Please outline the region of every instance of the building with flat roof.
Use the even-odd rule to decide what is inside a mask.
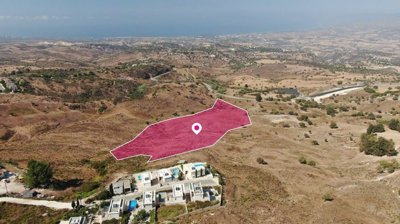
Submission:
[[[155,192],[153,191],[148,191],[143,193],[143,208],[144,210],[149,211],[153,210],[155,205]]]
[[[183,165],[183,171],[186,177],[186,179],[191,179],[201,177],[206,175],[206,164],[204,163],[189,163]]]
[[[116,195],[123,194],[129,192],[131,192],[131,181],[127,179],[123,179],[125,180],[120,180],[116,182],[112,183],[113,194],[114,193]]]
[[[193,182],[195,183],[191,183],[191,193],[191,200],[194,201],[204,201],[204,192],[202,187],[201,182]]]
[[[170,169],[162,169],[158,171],[159,181],[164,182],[171,182],[172,180],[172,173]]]
[[[144,187],[151,187],[152,175],[150,172],[146,172],[139,174],[137,177],[138,183],[141,183],[141,186]]]
[[[71,217],[68,222],[70,224],[84,224],[88,223],[86,221],[86,217],[80,216],[78,217]]]
[[[183,184],[176,184],[178,185],[173,185],[172,189],[173,191],[173,201],[178,202],[184,202],[185,200],[184,193],[185,195],[185,188]]]
[[[113,183],[112,184],[113,194],[116,195],[122,194],[124,193],[123,188],[123,183],[122,181],[118,181]]]
[[[111,200],[110,205],[108,211],[106,215],[106,219],[119,219],[120,217],[120,216],[124,210],[124,200],[122,199],[119,199],[115,200]]]

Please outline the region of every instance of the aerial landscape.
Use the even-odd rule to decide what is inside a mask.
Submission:
[[[126,33],[98,28],[102,33],[91,36],[92,28],[78,28],[81,20],[61,15],[44,17],[30,16],[19,17],[8,10],[16,7],[10,2],[0,13],[0,95],[0,223],[63,223],[67,224],[102,223],[283,223],[349,223],[400,223],[400,22],[400,4],[390,0],[385,1],[392,13],[390,17],[357,21],[313,27],[255,30],[242,29],[205,33],[206,28],[195,22],[196,16],[188,16],[188,23],[195,23],[199,26],[198,32],[191,31],[180,18],[163,21],[169,25],[174,22],[188,32],[172,34],[159,29],[153,33]],[[48,31],[55,24],[82,31],[71,39],[72,31],[60,32],[61,28]],[[178,14],[188,5],[181,7],[173,5],[158,11],[170,10]],[[116,11],[124,18],[124,6],[133,6],[122,0]],[[361,9],[383,10],[369,0]],[[216,11],[210,10],[210,18],[217,12],[228,17],[222,6]],[[144,3],[136,10],[146,10],[157,3]],[[166,18],[162,17],[144,23],[150,27]],[[240,10],[242,3],[233,1],[231,10]],[[268,7],[258,1],[253,2],[263,8],[282,6],[272,4]],[[96,7],[113,8],[107,2]],[[31,6],[42,16],[40,6]],[[59,13],[58,4],[48,3]],[[117,24],[119,20],[107,20],[107,24]],[[207,1],[194,3],[201,8]],[[30,31],[23,27],[32,27],[37,31]],[[251,6],[242,9],[248,14]],[[358,7],[349,3],[349,9]]]

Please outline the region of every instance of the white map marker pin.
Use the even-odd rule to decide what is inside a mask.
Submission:
[[[202,125],[199,123],[194,123],[192,126],[192,131],[197,135],[201,132],[202,128]]]

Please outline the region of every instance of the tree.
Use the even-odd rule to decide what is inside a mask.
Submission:
[[[183,172],[180,172],[178,178],[178,180],[182,181],[183,179],[184,181],[184,176]]]
[[[256,96],[256,100],[257,102],[261,102],[262,98],[260,93],[257,93]]]
[[[50,183],[53,176],[53,172],[51,166],[47,163],[39,161],[34,160],[30,160],[28,163],[28,170],[26,174],[24,179],[25,185],[26,185],[30,188],[32,188],[42,186],[48,186]]]
[[[71,203],[71,206],[74,210],[76,206],[74,199]]]

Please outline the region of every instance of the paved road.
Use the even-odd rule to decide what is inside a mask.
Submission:
[[[27,199],[8,197],[0,197],[0,202],[5,202],[19,204],[30,205],[39,206],[43,206],[55,209],[72,209],[71,204],[70,202],[63,202],[51,201],[43,200]]]
[[[325,94],[320,95],[313,97],[312,97],[316,102],[320,103],[322,99],[325,99],[330,97],[334,95],[345,95],[350,92],[364,88],[365,87],[355,86],[357,87],[353,87],[344,89],[339,89],[336,91],[331,91]]]

